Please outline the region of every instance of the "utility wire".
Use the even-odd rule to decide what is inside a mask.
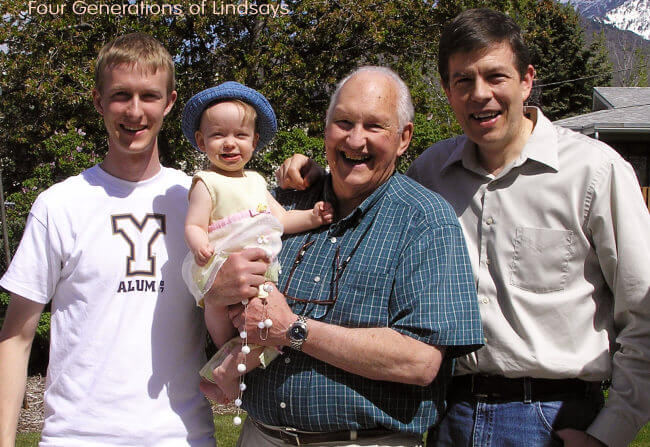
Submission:
[[[644,104],[634,104],[623,106],[613,107],[610,109],[603,109],[596,112],[604,111],[619,110],[628,108],[632,108],[644,106],[650,106],[650,103],[646,103]],[[592,113],[594,112],[589,112]]]
[[[644,66],[641,65],[634,67],[617,70],[613,70],[596,75],[589,76],[572,79],[542,84],[533,85],[534,88],[551,86],[553,85],[557,85],[561,84],[574,82],[582,80],[596,78],[601,77],[606,74],[610,74],[642,68],[650,66],[650,62]]]

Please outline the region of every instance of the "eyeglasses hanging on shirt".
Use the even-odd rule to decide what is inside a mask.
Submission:
[[[330,299],[326,300],[320,300],[304,299],[291,296],[287,294],[293,276],[297,268],[301,263],[307,251],[315,242],[312,238],[313,233],[310,232],[308,238],[298,251],[292,265],[286,284],[282,291],[283,295],[288,299],[302,303],[310,303],[322,305],[334,305],[338,299],[339,291],[339,282],[349,263],[371,228],[376,218],[376,213],[369,224],[358,239],[350,252],[341,263],[340,261],[341,257],[341,243],[336,247],[334,257],[332,261],[332,277],[330,283]]]

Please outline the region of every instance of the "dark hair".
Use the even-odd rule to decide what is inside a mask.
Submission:
[[[464,10],[444,27],[439,43],[438,62],[438,70],[444,87],[449,85],[449,58],[456,53],[467,53],[488,48],[492,45],[505,42],[509,44],[514,55],[515,66],[521,78],[523,78],[530,63],[530,56],[528,48],[523,39],[520,27],[508,16],[500,12],[486,8]]]

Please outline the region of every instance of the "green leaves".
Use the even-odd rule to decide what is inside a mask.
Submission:
[[[38,191],[97,162],[106,150],[105,128],[91,101],[94,61],[101,46],[116,35],[136,31],[147,32],[158,38],[174,57],[177,71],[178,102],[166,119],[159,140],[162,162],[191,173],[201,165],[201,155],[186,142],[180,130],[180,117],[186,101],[197,91],[227,80],[237,80],[263,92],[275,108],[281,131],[273,145],[251,163],[269,176],[286,155],[304,151],[321,158],[325,110],[336,83],[352,69],[363,64],[391,65],[409,84],[418,116],[412,146],[399,163],[401,171],[423,150],[437,140],[460,132],[439,85],[436,69],[437,43],[442,26],[463,9],[473,7],[491,7],[505,11],[521,24],[531,48],[540,84],[593,75],[599,76],[575,83],[551,85],[542,89],[539,96],[543,111],[553,119],[586,111],[591,104],[591,86],[608,82],[608,65],[601,41],[587,47],[575,11],[550,0],[440,0],[436,3],[422,0],[339,0],[328,2],[317,0],[289,0],[282,3],[285,12],[272,15],[213,14],[210,9],[213,2],[218,10],[225,1],[209,2],[205,14],[189,14],[191,1],[173,1],[186,13],[182,15],[74,14],[69,3],[63,14],[26,14],[24,1],[6,0],[0,6],[0,39],[4,50],[0,52],[0,158],[7,195],[17,203],[12,219],[24,220],[26,213],[21,202],[32,200]],[[17,241],[23,224],[11,221],[13,246]],[[86,135],[75,133],[81,127]]]
[[[237,80],[261,91],[275,107],[281,132],[274,145],[252,164],[268,174],[291,151],[309,150],[318,155],[315,147],[321,144],[303,138],[321,138],[325,112],[336,82],[358,65],[379,64],[392,66],[409,84],[419,116],[412,147],[401,160],[400,169],[437,139],[460,132],[438,83],[436,68],[437,43],[442,26],[464,8],[488,6],[505,11],[521,24],[529,41],[541,84],[598,74],[602,76],[576,83],[549,86],[541,90],[541,104],[546,114],[554,118],[582,112],[590,105],[592,85],[607,83],[607,64],[601,42],[587,48],[574,10],[549,0],[441,0],[434,2],[419,0],[339,0],[328,2],[317,0],[289,0],[281,3],[283,11],[275,15],[251,14],[214,14],[212,4],[217,9],[227,2],[214,0],[203,14],[189,14],[193,1],[173,1],[185,15],[75,14],[69,3],[63,14],[27,14],[24,1],[6,0],[0,6],[0,38],[4,51],[0,51],[0,156],[7,193],[39,190],[96,162],[105,151],[105,129],[91,102],[94,60],[101,46],[116,35],[136,31],[147,32],[158,38],[174,57],[177,70],[179,100],[165,121],[159,140],[162,162],[192,172],[201,164],[201,155],[187,144],[180,131],[180,118],[185,102],[197,91],[227,80]],[[84,128],[85,137],[74,136],[75,128]]]
[[[589,47],[585,42],[584,29],[580,24],[578,16],[570,5],[562,5],[552,0],[541,0],[524,13],[528,25],[525,36],[531,51],[532,62],[537,72],[537,85],[542,85],[536,92],[538,104],[550,119],[554,120],[591,111],[593,86],[609,85],[611,78],[611,65],[608,61],[603,39],[596,39]],[[575,80],[571,82],[562,81]]]
[[[299,151],[325,164],[322,138],[326,108],[336,83],[354,68],[369,64],[389,65],[401,75],[411,89],[416,110],[415,131],[411,147],[399,160],[398,169],[403,172],[414,158],[434,142],[461,132],[439,85],[437,73],[437,43],[442,26],[462,10],[472,7],[491,7],[507,12],[522,26],[531,45],[540,82],[546,83],[596,74],[605,75],[581,82],[544,88],[541,93],[542,107],[549,116],[556,118],[585,111],[591,103],[591,86],[607,82],[607,64],[601,42],[587,48],[574,11],[549,0],[347,0],[287,0],[281,3],[289,13],[268,14],[188,14],[192,0],[171,0],[165,4],[180,5],[185,15],[75,14],[69,1],[63,14],[27,14],[24,0],[3,0],[0,4],[0,89],[0,159],[7,201],[16,203],[7,213],[11,248],[17,247],[32,202],[41,190],[98,162],[106,150],[106,130],[92,103],[94,61],[102,45],[117,35],[137,31],[147,32],[161,41],[174,57],[177,74],[178,102],[166,119],[158,140],[163,164],[192,172],[201,167],[202,157],[183,137],[180,128],[181,112],[187,100],[198,91],[228,80],[236,80],[261,91],[276,109],[280,131],[272,144],[249,165],[272,178],[273,171],[288,156]],[[206,2],[219,8],[225,1]]]

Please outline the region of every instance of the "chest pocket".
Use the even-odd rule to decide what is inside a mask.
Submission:
[[[389,321],[388,305],[392,288],[392,279],[386,271],[371,271],[347,269],[339,284],[338,300],[331,311],[332,322],[336,321],[340,325],[352,327],[380,327],[387,326]]]
[[[575,237],[573,231],[569,230],[545,229],[522,227],[517,227],[514,242],[514,249],[513,258],[510,267],[510,284],[521,289],[537,293],[546,293],[564,290],[569,274],[569,262],[575,251]]]

